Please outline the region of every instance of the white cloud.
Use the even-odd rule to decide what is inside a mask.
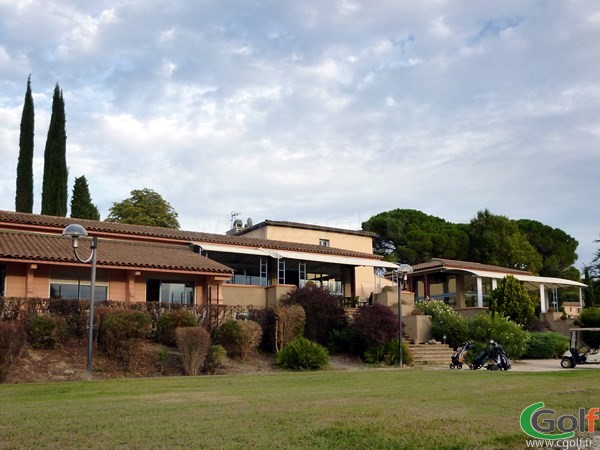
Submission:
[[[223,231],[229,224],[229,212],[234,208],[257,221],[268,218],[359,226],[374,213],[408,206],[454,221],[468,221],[483,207],[516,218],[528,217],[565,230],[580,241],[581,264],[590,262],[600,216],[589,208],[589,201],[600,194],[593,167],[598,167],[600,136],[595,118],[600,114],[599,54],[600,31],[597,6],[589,1],[544,4],[531,0],[508,0],[504,2],[363,2],[358,0],[244,3],[197,2],[182,0],[166,3],[55,0],[47,1],[0,2],[1,45],[0,156],[15,163],[0,166],[0,209],[12,209],[20,116],[27,75],[32,73],[36,115],[36,205],[41,184],[41,167],[53,85],[58,80],[65,94],[67,118],[67,157],[72,177],[85,174],[104,216],[113,201],[125,199],[133,188],[150,187],[162,193],[180,213],[181,224],[208,231]]]

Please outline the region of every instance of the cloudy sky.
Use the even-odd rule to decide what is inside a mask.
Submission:
[[[457,223],[467,223],[483,208],[512,219],[529,218],[563,230],[580,241],[578,267],[590,262],[600,237],[600,181],[600,2],[593,0],[430,0],[414,1],[302,0],[211,0],[0,0],[0,209],[13,210],[20,121],[27,78],[31,73],[35,107],[35,212],[40,212],[43,157],[54,85],[58,81],[66,101],[69,192],[75,177],[87,175],[93,200],[105,218],[112,203],[127,198],[131,190],[147,187],[156,190],[176,209],[183,229],[221,233],[229,227],[231,211],[239,211],[241,218],[287,220],[356,229],[373,214],[397,208],[412,208]]]

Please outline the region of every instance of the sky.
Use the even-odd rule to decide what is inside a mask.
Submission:
[[[354,229],[375,214],[399,208],[416,209],[454,223],[468,223],[482,209],[514,219],[531,219],[564,231],[579,241],[577,268],[592,261],[600,236],[600,181],[600,3],[595,0],[423,0],[419,1],[349,0],[212,0],[0,0],[0,210],[14,210],[19,128],[27,80],[30,73],[35,107],[34,213],[40,213],[43,160],[54,86],[58,82],[65,100],[69,194],[75,178],[85,174],[94,201],[105,219],[112,204],[128,198],[133,189],[152,188],[176,209],[182,229],[223,234],[230,226],[233,211],[244,221],[283,220]]]

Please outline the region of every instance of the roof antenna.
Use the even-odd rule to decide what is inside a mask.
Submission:
[[[240,212],[236,211],[231,211],[230,216],[230,227],[233,228],[234,222],[236,218],[240,216]]]

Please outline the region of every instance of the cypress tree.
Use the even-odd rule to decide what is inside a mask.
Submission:
[[[57,82],[54,90],[51,119],[46,144],[44,156],[44,167],[41,214],[65,217],[67,212],[67,185],[68,171],[66,163],[66,142],[65,119],[64,101],[62,93]]]
[[[25,96],[20,127],[19,154],[17,169],[15,206],[15,211],[19,212],[32,213],[33,205],[33,166],[34,144],[34,106],[31,88],[31,74],[27,82],[27,88]]]
[[[71,218],[77,218],[93,220],[100,220],[100,215],[96,206],[92,203],[87,180],[85,176],[82,176],[75,179],[72,194],[70,207],[71,211]]]

